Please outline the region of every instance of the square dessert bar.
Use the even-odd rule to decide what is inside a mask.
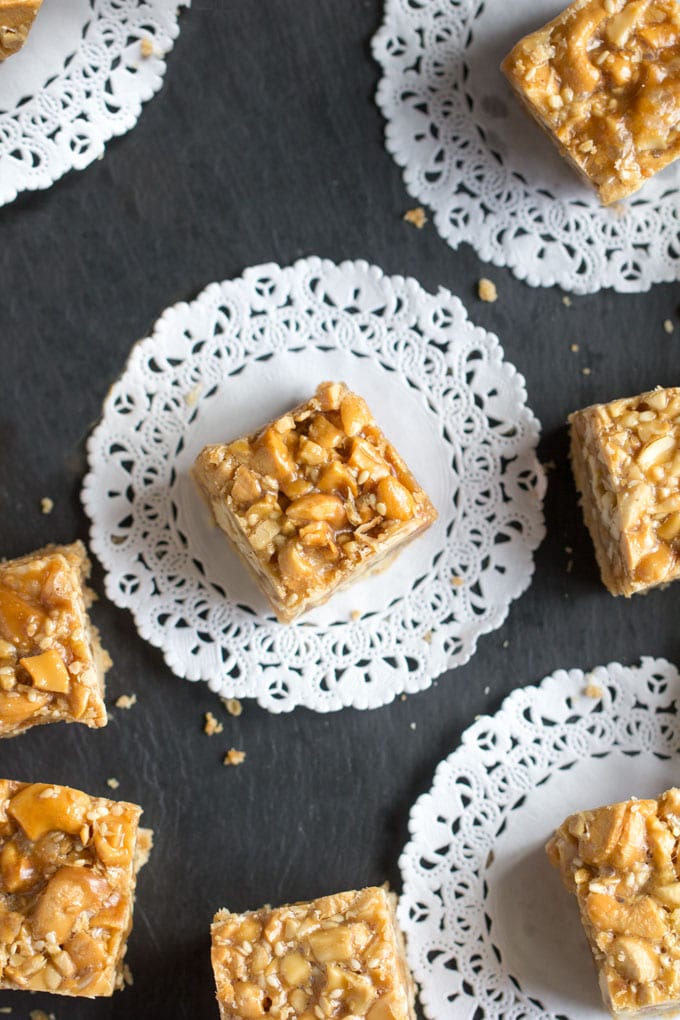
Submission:
[[[137,829],[141,810],[137,805],[95,797],[67,787],[0,780],[0,988],[51,992],[74,996],[107,996],[123,985],[123,959],[132,922],[136,873],[146,860],[151,847],[151,831]]]
[[[565,887],[577,897],[582,921],[598,971],[604,1001],[615,1016],[634,1016],[680,1009],[680,789],[670,789],[657,800],[633,800],[574,814],[561,825],[545,848],[552,864],[559,869]]]
[[[572,465],[577,487],[581,494],[585,521],[593,540],[603,582],[612,594],[630,595],[676,579],[680,574],[680,388],[659,389],[635,397],[589,407],[570,415]]]
[[[0,61],[10,56],[21,48],[25,43],[36,16],[42,5],[43,0],[0,0]]]
[[[289,622],[370,571],[403,544],[428,527],[437,517],[436,510],[397,452],[377,426],[365,401],[341,383],[322,383],[314,397],[253,434],[230,443],[204,447],[196,461],[193,473],[219,524],[250,567],[281,621]]]
[[[570,164],[596,189],[604,205],[625,198],[680,155],[680,13],[677,0],[576,0],[551,23],[520,40],[503,62],[502,70],[532,116],[556,143]]]
[[[302,903],[256,911],[239,915],[220,910],[212,925],[212,959],[221,1019],[263,1018],[293,1020],[341,1017],[371,1020],[415,1020],[413,984],[406,964],[403,940],[395,918],[396,897],[382,888],[366,888]]]
[[[22,558],[0,563],[0,736],[13,736],[35,725],[57,721],[80,722],[92,727],[105,726],[107,719],[104,701],[104,676],[111,663],[87,614],[93,595],[85,583],[90,571],[90,565],[84,546],[77,542],[68,546],[51,546]]]

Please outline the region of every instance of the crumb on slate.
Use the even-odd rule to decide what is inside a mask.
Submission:
[[[108,787],[114,790],[118,789],[120,785],[119,780],[114,777],[109,777],[106,781]]]
[[[481,278],[478,283],[478,297],[484,302],[492,303],[497,300],[498,296],[496,285],[490,280],[486,278]]]
[[[41,512],[46,515],[50,514],[54,508],[54,504],[53,500],[49,497],[43,497],[40,502]]]
[[[588,376],[591,375],[592,369],[586,366],[581,369],[581,371],[584,376]]]
[[[232,716],[237,717],[241,715],[243,710],[243,706],[239,699],[235,698],[221,698],[222,701],[228,713]]]
[[[223,730],[223,724],[219,722],[211,712],[205,712],[204,720],[203,732],[210,736],[221,733]]]
[[[134,982],[133,976],[129,965],[126,962],[123,966],[123,976],[124,982],[126,986],[132,986]]]
[[[403,217],[403,220],[413,225],[419,230],[423,228],[427,221],[427,217],[425,211],[422,207],[416,207],[406,211]]]
[[[137,697],[135,693],[130,695],[120,695],[115,702],[115,708],[130,710],[137,702]]]
[[[408,724],[410,725],[410,729],[414,731],[416,730],[417,726],[417,725],[415,721]]]
[[[234,748],[230,748],[224,756],[222,764],[226,766],[237,766],[243,763],[246,757],[246,753],[242,750],[238,750]]]
[[[673,333],[674,329],[674,325],[671,319],[666,319],[663,325],[665,332],[669,335]]]
[[[573,353],[578,353],[580,350],[580,345],[577,343],[572,343],[570,346],[570,351]]]
[[[562,298],[562,302],[565,307],[571,307],[572,303],[570,296],[566,295],[565,294]]]
[[[34,1009],[36,1010],[31,1010],[29,1014],[30,1020],[55,1020],[55,1014],[51,1013],[49,1014],[41,1009]]]

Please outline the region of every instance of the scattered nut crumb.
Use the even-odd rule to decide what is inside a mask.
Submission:
[[[410,729],[414,731],[416,730],[417,726],[417,725],[415,721],[408,724],[410,725]]]
[[[135,693],[131,695],[121,695],[115,702],[115,707],[122,709],[131,709],[137,702],[137,697]]]
[[[242,714],[243,708],[242,703],[236,698],[227,699],[221,698],[222,702],[230,715],[237,717]]]
[[[573,568],[573,559],[570,558],[567,562],[566,565],[566,571],[569,575],[572,572]]]
[[[124,981],[127,986],[132,986],[134,982],[133,976],[129,965],[126,962],[123,966],[123,977]]]
[[[451,584],[456,587],[460,587],[463,586],[465,582],[463,578],[458,576],[454,575],[451,578]]]
[[[407,699],[407,695],[404,693],[403,692],[400,696],[400,700],[404,703]]]
[[[413,225],[419,230],[423,228],[427,221],[427,217],[425,211],[422,207],[417,207],[407,211],[403,216],[403,220]]]
[[[566,307],[571,307],[572,303],[571,297],[567,295],[563,295],[562,300],[563,305]]]
[[[112,544],[116,545],[120,545],[124,543],[126,539],[125,536],[113,535],[111,539]]]
[[[41,512],[46,515],[51,513],[54,507],[54,501],[49,497],[42,497],[40,504],[41,508]]]
[[[120,784],[118,780],[114,777],[111,777],[106,780],[107,786],[114,790],[119,788]]]
[[[48,1014],[40,1008],[35,1010],[31,1010],[29,1014],[30,1020],[55,1020],[55,1014]]]
[[[502,646],[505,650],[506,649],[509,647],[509,642],[510,641],[507,640],[503,641]]]
[[[12,1007],[8,1006],[9,1007],[0,1007],[0,1014],[11,1014],[12,1010]]]
[[[584,366],[581,370],[581,371],[584,376],[588,376],[590,375],[592,371],[590,367]]]
[[[152,56],[154,52],[154,46],[152,40],[145,36],[140,42],[140,50],[142,58],[148,58]]]
[[[360,611],[355,609],[350,613],[350,617],[353,622],[354,622],[358,621],[361,617],[361,613]]]
[[[603,694],[602,688],[596,684],[590,682],[585,688],[583,692],[585,696],[590,697],[588,698],[598,699],[602,698]]]
[[[570,351],[573,353],[578,353],[580,350],[580,345],[576,343],[572,343],[570,346]]]
[[[490,691],[490,687],[488,686],[486,686],[483,691],[484,695],[487,696],[489,695]]]
[[[198,400],[203,389],[203,384],[199,382],[188,392],[184,396],[185,403],[190,407],[194,406]]]
[[[205,720],[203,730],[207,735],[212,735],[221,733],[223,730],[223,724],[219,722],[211,712],[206,712],[204,718]]]
[[[492,303],[496,301],[498,296],[496,285],[490,280],[486,278],[481,278],[478,283],[478,295],[481,300],[485,302]]]
[[[423,641],[424,641],[429,644],[432,640],[432,630],[429,630],[423,634]]]
[[[223,765],[230,766],[237,766],[243,763],[246,757],[246,752],[232,748],[228,750],[223,759]]]
[[[666,333],[670,335],[674,330],[674,325],[671,319],[666,319],[664,322],[663,327]]]
[[[556,469],[556,463],[553,459],[549,461],[545,462],[542,465],[545,471],[552,471]]]

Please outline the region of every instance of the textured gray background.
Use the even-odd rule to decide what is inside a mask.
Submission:
[[[108,146],[104,160],[39,194],[27,195],[0,213],[0,556],[12,557],[48,542],[87,538],[87,522],[79,502],[86,437],[135,340],[145,335],[165,306],[192,297],[209,282],[238,275],[249,265],[316,254],[338,260],[362,257],[391,273],[414,275],[428,290],[446,285],[466,303],[473,321],[498,333],[508,357],[526,377],[530,404],[543,424],[542,460],[555,462],[546,505],[548,536],[538,554],[532,588],[511,610],[504,628],[482,639],[472,661],[425,692],[376,711],[272,716],[247,703],[240,719],[229,719],[204,685],[173,679],[158,653],[138,638],[130,615],[101,600],[93,612],[116,664],[107,681],[111,706],[119,694],[136,691],[139,704],[128,713],[113,708],[107,730],[45,726],[0,746],[1,776],[66,783],[105,795],[107,776],[120,779],[120,796],[140,802],[157,835],[152,861],[142,874],[129,956],[136,984],[110,1001],[89,1002],[0,992],[0,1002],[21,1019],[39,1005],[63,1020],[87,1018],[216,1018],[207,931],[214,910],[224,904],[240,910],[387,880],[399,887],[398,856],[407,838],[408,810],[476,714],[495,711],[511,688],[536,682],[556,668],[639,661],[641,654],[680,660],[680,586],[629,601],[614,600],[601,588],[567,468],[564,419],[576,406],[678,381],[678,291],[669,284],[640,296],[601,295],[577,298],[566,308],[559,291],[531,289],[501,270],[483,266],[471,250],[450,251],[429,223],[421,233],[401,221],[402,213],[414,204],[383,144],[383,123],[373,101],[378,75],[368,44],[381,19],[381,0],[195,0],[171,57],[163,91],[146,107],[134,132]],[[480,275],[491,275],[500,290],[496,305],[481,304],[475,293]],[[209,738],[202,733],[202,716],[210,709],[224,721],[224,734]],[[219,764],[226,746],[248,751],[244,766],[227,770]],[[56,502],[52,516],[41,516],[38,502],[46,494]],[[673,336],[662,329],[667,317],[677,324]]]

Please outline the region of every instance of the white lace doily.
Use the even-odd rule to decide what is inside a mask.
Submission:
[[[318,711],[383,705],[400,692],[422,690],[441,672],[470,658],[479,635],[501,625],[512,600],[526,590],[533,570],[532,553],[542,538],[544,477],[535,455],[539,424],[525,405],[524,379],[503,358],[497,338],[471,325],[460,302],[445,290],[429,295],[413,279],[391,278],[364,262],[336,264],[312,258],[283,269],[272,264],[250,269],[239,279],[209,286],[191,305],[180,304],[164,312],[152,336],[136,345],[123,375],[108,394],[101,422],[88,443],[90,471],[84,482],[83,502],[92,521],[91,546],[107,570],[106,589],[114,603],[132,609],[141,635],[162,650],[171,669],[182,677],[208,680],[211,688],[225,695],[256,698],[271,711],[289,710],[300,703]],[[309,396],[321,380],[341,378],[366,397],[377,419],[426,489],[440,513],[438,522],[399,556],[389,569],[357,584],[291,627],[279,624],[210,515],[187,472],[203,445],[244,435]]]
[[[555,147],[523,110],[498,68],[502,59],[522,36],[546,23],[566,6],[566,0],[386,0],[384,24],[373,41],[373,51],[384,72],[376,97],[387,121],[387,147],[403,170],[408,192],[433,210],[436,229],[454,249],[467,240],[483,260],[509,267],[517,276],[533,286],[557,284],[576,293],[593,292],[608,286],[620,291],[646,291],[653,283],[676,280],[680,272],[677,238],[680,221],[680,162],[649,181],[633,199],[607,209],[561,158]]]
[[[647,658],[635,669],[612,663],[585,676],[580,670],[558,671],[539,685],[513,691],[495,717],[480,717],[463,735],[462,746],[438,767],[432,789],[415,803],[410,820],[411,839],[400,859],[404,888],[399,909],[414,975],[421,987],[421,1003],[429,1020],[547,1020],[604,1020],[610,1015],[601,1003],[596,974],[573,897],[566,892],[544,853],[544,845],[556,827],[572,812],[634,797],[656,796],[677,783],[680,772],[680,675],[667,661]],[[586,687],[600,689],[602,697],[587,696]]]
[[[141,105],[159,90],[166,67],[164,59],[178,33],[179,6],[189,6],[191,0],[45,0],[23,49],[0,64],[0,205],[14,200],[21,191],[47,188],[70,169],[82,169],[103,153],[105,142],[132,129],[141,113]],[[142,42],[151,51],[144,57]]]

